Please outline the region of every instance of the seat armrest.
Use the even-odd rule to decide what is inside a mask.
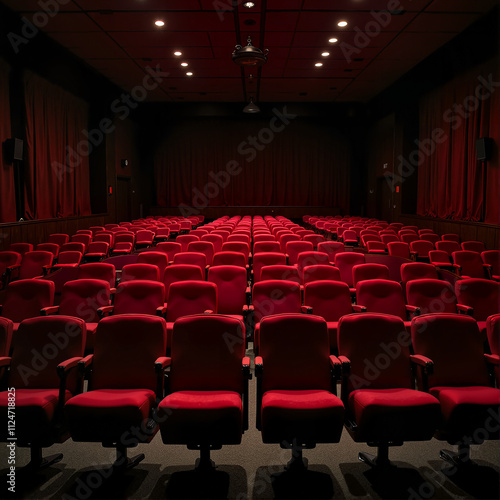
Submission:
[[[348,375],[350,372],[351,362],[350,364],[350,359],[345,356],[338,356],[338,358],[337,358],[341,364],[342,375]]]
[[[333,355],[329,355],[330,366],[332,369],[335,380],[336,379],[340,378],[342,369],[342,364],[338,357]]]
[[[422,387],[419,389],[425,392],[429,392],[428,376],[433,374],[434,363],[431,359],[425,356],[421,355],[410,355],[410,360],[412,364],[412,372],[415,365],[416,366],[420,366],[421,370],[421,375]]]
[[[354,312],[359,312],[357,313],[366,312],[366,307],[361,305],[355,304],[353,304],[352,307]]]
[[[301,305],[301,312],[305,314],[312,314],[313,312],[313,310],[311,306],[307,306],[303,305],[302,307]]]
[[[81,374],[85,374],[85,373],[89,366],[91,366],[93,362],[93,360],[94,355],[90,354],[85,357],[79,361],[78,366],[78,368]]]
[[[410,305],[405,305],[407,313],[411,314],[409,315],[417,316],[421,314],[421,310],[419,307]]]
[[[110,305],[106,306],[104,306],[97,309],[98,314],[100,318],[106,317],[107,316],[111,313],[113,312],[114,306]]]
[[[348,408],[349,382],[351,367],[350,359],[345,356],[338,356],[338,359],[341,364],[341,399],[345,407]]]
[[[204,311],[204,314],[214,314],[214,311],[210,309],[208,309]]]
[[[157,307],[156,311],[156,315],[162,317],[164,317],[166,313],[166,306],[165,304],[162,306]]]
[[[11,366],[10,365],[11,361],[11,357],[0,357],[0,368],[5,367]]]
[[[157,374],[163,372],[167,367],[171,365],[171,357],[160,357],[156,359],[155,364],[155,370]]]
[[[52,306],[43,308],[40,310],[40,314],[43,316],[51,315],[56,314],[58,313],[59,307],[57,304],[56,306]]]
[[[495,354],[484,354],[485,359],[487,363],[497,367],[500,366],[500,356]]]
[[[60,379],[59,394],[59,398],[58,402],[59,410],[62,412],[64,405],[66,401],[66,381],[68,373],[74,368],[78,366],[80,362],[82,362],[83,358],[79,356],[70,358],[60,363],[57,367],[57,373]],[[83,388],[83,379],[80,374],[80,380],[79,385],[78,392],[81,392]]]
[[[250,380],[252,377],[250,370],[250,358],[247,356],[246,356],[242,358],[242,364],[243,376],[248,380]]]
[[[116,292],[116,287],[111,287],[110,290],[110,295],[113,296]]]
[[[251,303],[251,289],[250,287],[246,287],[245,293],[246,297],[246,301],[247,305],[250,305]]]
[[[74,357],[66,360],[60,363],[57,367],[57,372],[60,378],[62,378],[66,377],[69,371],[74,368],[81,362],[83,361],[83,357]]]
[[[425,356],[421,355],[410,355],[410,358],[411,362],[419,366],[420,366],[426,370],[428,374],[432,374],[434,365],[433,361],[429,358]]]
[[[493,278],[492,277],[492,266],[489,264],[483,264],[483,267],[489,279]]]
[[[471,316],[473,315],[474,311],[472,307],[462,304],[457,304],[457,309],[459,313],[463,313],[468,315]]]
[[[256,356],[255,359],[255,374],[258,378],[259,377],[262,375],[263,371],[263,358],[260,356]]]
[[[171,357],[158,357],[155,362],[155,370],[157,377],[156,400],[157,405],[165,396],[165,383],[164,385],[165,377],[165,369],[171,365]]]

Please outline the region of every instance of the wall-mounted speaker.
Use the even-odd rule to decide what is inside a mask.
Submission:
[[[15,160],[23,160],[23,140],[15,138],[10,138],[12,139],[7,139],[4,143],[4,151],[5,157],[7,162],[11,163]]]
[[[492,142],[493,144],[492,138],[487,137],[483,137],[476,140],[476,145],[477,161],[485,161],[491,159]]]

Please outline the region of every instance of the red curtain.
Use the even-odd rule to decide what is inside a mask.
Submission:
[[[349,210],[350,143],[333,128],[305,118],[287,118],[286,109],[276,110],[274,117],[269,120],[243,119],[201,118],[176,122],[155,155],[155,176],[158,205],[203,208],[207,206],[316,206],[338,207],[345,211]]]
[[[420,101],[420,146],[413,153],[413,161],[418,163],[418,199],[417,214],[426,216],[473,221],[483,221],[494,224],[500,224],[499,170],[498,151],[499,138],[500,102],[499,73],[496,61],[491,61],[456,78],[447,84],[425,95]],[[493,156],[485,165],[476,159],[476,140],[482,137],[490,137],[494,139]]]
[[[25,73],[25,100],[27,121],[26,125],[28,156],[25,168],[25,210],[27,219],[39,219],[86,215],[90,214],[88,141],[83,132],[88,129],[88,104],[57,86],[30,72]]]
[[[12,164],[7,164],[4,160],[4,156],[0,151],[0,223],[11,222],[16,221],[16,206],[15,195],[14,172]],[[10,105],[9,94],[9,82],[10,66],[4,61],[0,59],[0,108],[2,111],[0,114],[0,144],[3,144],[5,140],[11,137]]]

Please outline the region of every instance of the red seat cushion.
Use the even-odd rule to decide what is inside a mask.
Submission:
[[[242,434],[242,401],[239,393],[232,391],[178,391],[169,395],[160,403],[158,413],[162,438],[164,444],[185,444],[189,445],[212,444],[240,444]]]
[[[23,443],[32,441],[42,442],[46,439],[50,443],[50,436],[53,434],[51,428],[55,415],[59,399],[59,389],[16,389],[15,394],[15,411],[16,435],[19,441]],[[0,408],[2,413],[6,415],[8,404],[8,391],[0,392]],[[7,428],[6,424],[0,432],[4,442],[8,436],[6,434]],[[66,401],[71,398],[71,393],[66,390]],[[2,420],[6,422],[6,418]]]
[[[264,443],[280,443],[285,440],[291,442],[295,439],[303,443],[338,442],[342,431],[344,416],[344,408],[340,399],[330,392],[323,390],[270,390],[264,393],[262,400],[262,438]]]
[[[133,428],[145,429],[145,421],[149,417],[151,408],[155,401],[155,392],[147,389],[99,389],[80,394],[70,399],[65,406],[65,411],[70,425],[70,429],[73,440],[78,441],[103,442],[115,442],[123,438],[124,434],[131,433]]]
[[[349,406],[353,414],[358,427],[355,438],[356,441],[372,441],[376,442],[391,441],[406,441],[431,439],[439,422],[440,414],[439,400],[427,393],[405,388],[389,388],[387,389],[362,389],[351,392],[349,396]]]
[[[500,405],[500,389],[483,386],[455,387],[441,387],[437,386],[430,389],[431,394],[438,398],[441,404],[441,410],[448,434],[453,435],[457,433],[463,436],[473,433],[478,429],[482,429],[486,427],[486,422],[496,415],[495,425],[496,431],[488,430],[488,439],[496,439],[499,434],[497,425],[498,413]]]

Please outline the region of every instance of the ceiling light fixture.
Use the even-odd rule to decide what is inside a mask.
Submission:
[[[250,35],[247,40],[247,46],[236,45],[234,50],[232,54],[232,60],[237,64],[243,66],[258,66],[262,65],[267,62],[268,48],[264,52],[260,49],[255,47],[251,44],[251,40]]]
[[[178,57],[182,55],[182,52],[178,51],[176,51],[173,53],[175,54],[173,55]]]
[[[340,27],[345,27],[349,24],[345,21],[341,21],[336,24]]]
[[[188,66],[188,63],[187,62],[183,62],[182,61],[181,66],[186,67]]]
[[[318,62],[314,64],[316,65],[314,66],[319,67],[323,66],[323,64],[324,63]]]
[[[321,55],[322,56],[324,57],[328,57],[330,54],[331,53],[324,51],[326,52],[322,52]]]
[[[186,76],[193,76],[193,72],[188,72],[187,71]]]
[[[244,7],[250,9],[254,7],[256,3],[249,1],[243,4]]]
[[[331,38],[327,41],[329,41],[329,43],[334,43],[338,42],[338,39],[336,38]]]
[[[163,27],[165,24],[165,22],[161,20],[156,20],[155,23],[156,26],[159,27]]]
[[[259,107],[254,103],[253,98],[254,97],[250,97],[249,102],[243,109],[243,112],[246,113],[258,113],[261,111]]]

